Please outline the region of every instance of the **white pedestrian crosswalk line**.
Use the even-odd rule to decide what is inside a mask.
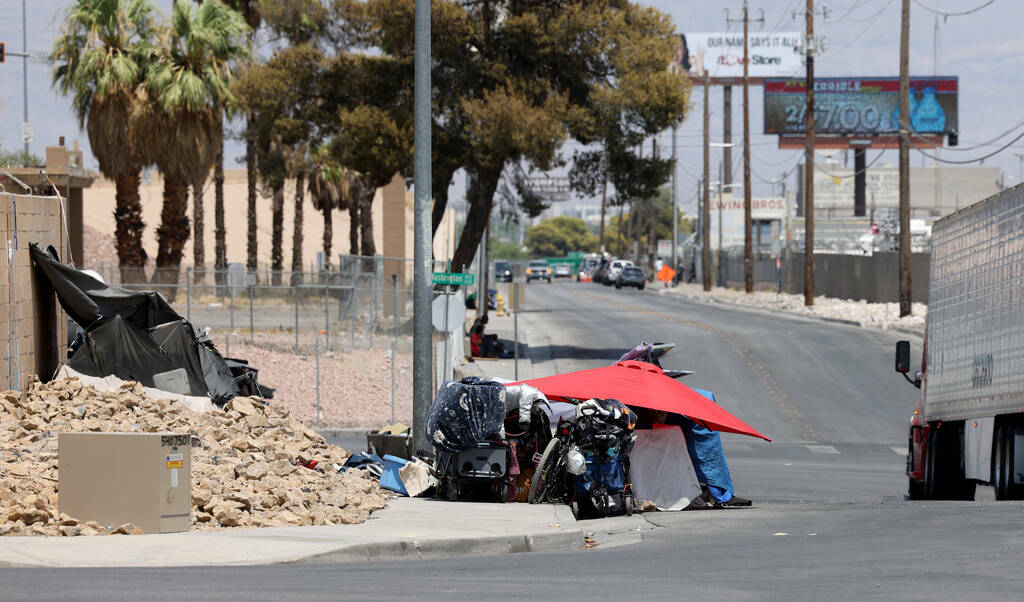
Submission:
[[[808,450],[813,453],[824,454],[841,454],[835,447],[828,445],[804,445]]]

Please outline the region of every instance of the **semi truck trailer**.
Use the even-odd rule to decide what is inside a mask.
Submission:
[[[920,389],[920,397],[909,422],[909,445],[906,468],[911,499],[974,499],[976,484],[991,484],[998,500],[1024,499],[1024,183],[936,221],[933,226],[927,321],[920,368],[910,378],[910,343],[902,340],[896,346],[896,370]]]

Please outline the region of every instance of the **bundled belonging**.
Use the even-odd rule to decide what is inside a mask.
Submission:
[[[147,398],[140,383],[128,382],[117,391],[99,392],[72,378],[45,383],[35,382],[25,392],[9,391],[0,394],[0,535],[86,535],[140,532],[132,524],[103,526],[58,514],[58,432],[175,432],[192,434],[192,515],[195,528],[346,524],[365,522],[370,512],[383,508],[389,496],[365,471],[337,472],[350,455],[339,447],[328,445],[322,437],[289,415],[287,408],[267,406],[252,398],[236,397],[220,411],[195,413],[176,401]]]

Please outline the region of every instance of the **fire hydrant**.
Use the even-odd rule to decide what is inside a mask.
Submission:
[[[503,316],[508,315],[504,308],[504,299],[501,293],[497,293],[496,298],[496,316]]]

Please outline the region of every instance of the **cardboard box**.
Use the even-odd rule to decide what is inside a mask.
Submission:
[[[130,522],[147,533],[159,533],[188,531],[191,526],[191,436],[187,434],[161,433],[58,433],[59,459],[58,474],[59,511],[82,521],[94,521],[113,528]]]

